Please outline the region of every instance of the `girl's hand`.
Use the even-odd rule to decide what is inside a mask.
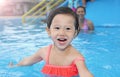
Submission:
[[[17,66],[12,63],[14,62],[11,62],[7,65],[11,68],[15,67]]]

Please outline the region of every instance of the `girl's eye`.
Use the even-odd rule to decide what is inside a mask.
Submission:
[[[71,30],[71,28],[66,28],[66,30]]]
[[[55,27],[54,29],[59,30],[60,28],[59,27]]]

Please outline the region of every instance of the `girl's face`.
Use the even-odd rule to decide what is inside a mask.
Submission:
[[[83,8],[78,8],[76,12],[77,14],[78,16],[79,14],[79,18],[82,19],[84,18],[85,12]]]
[[[53,40],[54,44],[58,49],[63,50],[68,46],[69,46],[71,42],[75,36],[76,31],[75,30],[75,25],[74,27],[75,20],[71,15],[65,14],[59,14],[55,16],[52,21],[50,29],[47,28],[47,31],[52,40]]]

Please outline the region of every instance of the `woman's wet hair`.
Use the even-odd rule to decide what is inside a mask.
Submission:
[[[86,15],[86,8],[82,6],[78,6],[76,9],[76,12],[79,8],[83,8],[83,9]]]
[[[68,7],[60,7],[58,8],[57,8],[51,11],[48,17],[47,22],[47,27],[50,28],[52,21],[55,16],[59,14],[65,14],[73,16],[73,17],[75,20],[74,26],[75,26],[76,33],[78,34],[80,31],[79,23],[77,15],[73,10]]]

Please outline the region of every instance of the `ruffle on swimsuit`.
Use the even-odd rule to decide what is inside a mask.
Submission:
[[[77,68],[76,67],[75,62],[79,60],[84,61],[84,60],[83,56],[81,59],[80,57],[75,59],[72,63],[71,65],[67,66],[57,66],[49,64],[49,60],[48,62],[49,58],[49,57],[52,45],[51,44],[48,50],[48,54],[46,63],[42,70],[43,73],[49,75],[49,77],[59,76],[62,77],[68,77],[77,76],[78,74]]]

